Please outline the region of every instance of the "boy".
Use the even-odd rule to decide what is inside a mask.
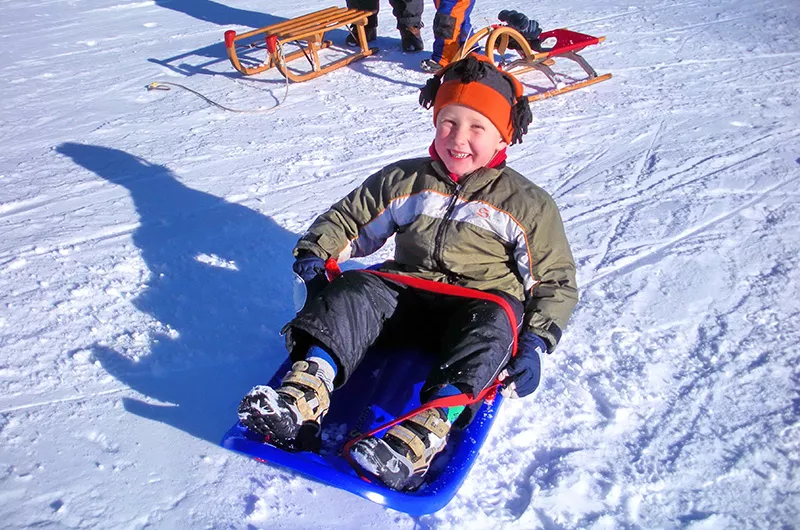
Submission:
[[[504,371],[506,387],[519,397],[532,393],[539,384],[542,354],[554,351],[577,301],[575,266],[557,208],[551,196],[505,165],[506,145],[520,142],[532,117],[518,80],[496,69],[486,57],[473,55],[441,70],[424,87],[419,101],[427,108],[433,106],[436,131],[429,157],[399,161],[378,172],[316,219],[296,245],[294,271],[305,281],[310,293],[306,305],[285,328],[287,345],[294,364],[278,389],[257,385],[241,402],[238,415],[243,424],[278,445],[292,446],[308,427],[317,429],[327,411],[331,392],[345,383],[372,344],[391,328],[419,337],[421,325],[434,339],[436,362],[421,391],[422,402],[464,393],[476,396]],[[355,443],[350,453],[362,469],[393,489],[404,490],[419,485],[433,458],[444,449],[452,425],[469,423],[471,407],[430,408],[391,428],[382,438],[370,437]],[[368,271],[349,271],[325,286],[324,261],[370,255],[392,235],[396,236],[395,259],[382,264],[380,271],[467,287],[495,295],[509,304],[520,323],[513,327],[499,303],[480,299],[467,299],[421,290]],[[518,355],[509,359],[515,336],[519,336]]]

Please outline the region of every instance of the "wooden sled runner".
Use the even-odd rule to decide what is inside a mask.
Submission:
[[[462,58],[479,46],[481,40],[486,38],[485,53],[496,65],[512,75],[517,76],[535,70],[543,73],[553,85],[551,89],[526,96],[531,102],[547,98],[585,87],[612,78],[610,73],[599,75],[578,52],[589,46],[602,42],[606,37],[595,37],[569,30],[565,28],[542,32],[538,38],[542,41],[549,38],[556,38],[556,44],[550,51],[535,52],[526,39],[516,30],[506,25],[492,25],[479,30],[464,44],[455,60]],[[578,64],[586,74],[586,79],[565,84],[559,80],[551,67],[555,65],[557,57],[567,59]],[[506,52],[510,49],[509,45],[512,41],[520,58],[509,62],[504,60]]]
[[[364,27],[372,12],[338,7],[332,7],[238,35],[234,30],[225,31],[224,37],[229,59],[235,69],[245,75],[253,75],[275,67],[288,79],[295,82],[300,82],[312,79],[375,53],[377,48],[368,48]],[[349,25],[355,28],[355,37],[361,50],[324,65],[320,60],[319,51],[332,45],[331,41],[323,39],[325,32]],[[296,73],[289,70],[287,63],[304,56],[310,64],[310,71]],[[261,62],[251,57],[252,53],[262,49],[266,50],[266,58]],[[292,45],[299,48],[287,54],[284,50],[285,45]]]

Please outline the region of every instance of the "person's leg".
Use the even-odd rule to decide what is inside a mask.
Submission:
[[[423,0],[391,0],[389,2],[393,9],[393,13],[397,20],[397,29],[401,29],[411,27],[421,27],[424,4]]]
[[[436,323],[440,333],[436,350],[438,354],[437,362],[421,392],[422,403],[438,398],[466,393],[476,395],[493,382],[510,357],[514,336],[517,331],[500,305],[494,302],[445,296],[427,295],[429,299],[429,315]],[[382,437],[368,437],[352,446],[351,454],[361,467],[389,487],[401,490],[413,489],[421,483],[434,457],[445,448],[451,427],[458,419],[458,425],[467,423],[476,407],[456,407],[428,409],[393,427]],[[518,300],[504,296],[513,309],[517,322],[522,318],[523,306]]]
[[[254,388],[243,400],[239,408],[239,417],[243,424],[251,430],[265,436],[278,445],[293,445],[301,434],[301,429],[305,424],[315,435],[330,403],[329,392],[345,383],[361,361],[369,347],[375,342],[381,332],[384,322],[392,317],[396,309],[401,289],[373,274],[350,270],[335,280],[307,304],[284,328],[292,365],[292,369],[283,380],[280,387],[276,389],[261,385]]]
[[[378,15],[380,4],[380,0],[347,0],[346,4],[348,8],[351,8],[368,11],[372,11],[375,13],[368,17],[365,29],[366,37],[368,42],[375,41],[377,37]],[[347,45],[355,47],[359,45],[354,35],[356,29],[351,25],[351,34],[347,36],[346,41]]]
[[[469,0],[469,4],[465,12],[460,26],[460,30],[458,34],[459,50],[471,35],[473,29],[471,23],[471,13],[473,9],[475,4],[475,0]]]
[[[392,318],[406,289],[369,272],[355,270],[344,272],[314,298],[308,301],[305,307],[284,328],[286,343],[291,359],[295,361],[304,359],[309,347],[315,344],[324,347],[337,362],[336,388],[342,385],[347,381],[359,364],[368,350],[382,333],[385,323]]]
[[[446,326],[442,331],[437,351],[439,355],[438,362],[423,386],[421,396],[423,402],[451,393],[455,387],[462,393],[477,395],[495,381],[499,373],[510,359],[514,338],[519,330],[513,327],[501,305],[494,302],[476,299],[458,300],[450,297],[442,302],[441,311],[449,315]],[[524,310],[522,303],[513,297],[495,292],[509,303],[515,315],[517,325],[521,322]],[[468,408],[461,418],[449,411],[452,422],[458,418],[458,425],[466,425],[480,404]]]
[[[401,36],[401,46],[404,51],[421,51],[425,48],[421,37],[422,17],[424,4],[423,0],[389,0],[393,9],[393,13],[397,20],[397,27]]]
[[[433,28],[434,36],[434,43],[431,61],[443,67],[451,62],[466,39],[471,28],[469,19],[475,0],[434,0],[437,10],[434,20]],[[423,68],[430,71],[431,67],[426,68],[423,63]]]

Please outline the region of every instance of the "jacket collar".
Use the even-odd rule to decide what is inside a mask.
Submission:
[[[453,182],[462,183],[468,178],[473,175],[487,173],[482,170],[491,169],[499,170],[496,172],[488,172],[491,174],[499,174],[505,168],[507,155],[505,147],[499,151],[487,165],[477,170],[470,174],[460,177],[450,172],[443,163],[435,147],[435,142],[432,142],[429,148],[429,154],[434,162],[439,162],[433,166],[437,168],[438,172],[450,178]]]

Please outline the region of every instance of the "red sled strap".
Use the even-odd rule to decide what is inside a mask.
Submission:
[[[361,271],[383,277],[393,282],[403,284],[421,290],[465,298],[486,300],[500,305],[507,317],[512,330],[513,342],[511,356],[516,356],[518,346],[517,341],[517,320],[511,305],[501,296],[478,290],[424,279],[415,277],[367,269]],[[335,259],[329,258],[325,263],[326,275],[331,282],[343,273]]]
[[[446,408],[460,406],[468,406],[482,401],[486,399],[493,399],[502,383],[496,381],[486,388],[476,396],[469,394],[459,394],[435,399],[427,402],[403,415],[398,417],[367,432],[359,435],[351,439],[344,444],[342,451],[343,456],[360,477],[367,482],[372,482],[361,471],[350,453],[350,449],[358,442],[370,436],[372,436],[414,416],[426,410],[433,408]]]
[[[362,272],[367,272],[410,287],[431,292],[452,296],[490,301],[499,304],[508,318],[512,331],[513,342],[512,347],[512,358],[517,352],[517,320],[511,305],[503,298],[497,295],[473,289],[408,276],[366,269]],[[447,408],[461,406],[468,406],[495,397],[498,390],[503,384],[497,380],[476,395],[462,394],[438,398],[427,402],[415,409],[354,438],[345,443],[342,449],[343,456],[359,475],[359,477],[369,482],[369,479],[362,474],[351,455],[350,450],[355,443],[383,431],[424,411],[433,408]],[[332,258],[327,260],[325,268],[330,281],[342,274],[336,261]]]

